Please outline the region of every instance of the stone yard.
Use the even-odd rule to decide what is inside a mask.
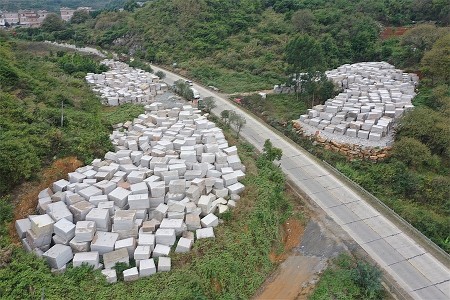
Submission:
[[[168,90],[167,84],[160,82],[158,76],[142,70],[130,67],[127,64],[113,60],[103,60],[102,63],[109,67],[109,71],[100,74],[88,73],[85,80],[90,84],[92,88],[101,98],[104,105],[115,106],[127,103],[146,103],[154,100],[156,95],[160,95]]]
[[[308,114],[301,115],[299,120],[304,130],[310,134],[314,134],[318,131],[319,135],[341,143],[357,144],[365,146],[382,147],[389,145],[393,140],[392,130],[396,121],[403,116],[405,112],[413,108],[411,101],[415,95],[415,87],[418,82],[418,75],[405,73],[386,62],[365,62],[348,65],[344,65],[334,70],[326,72],[327,77],[333,81],[337,86],[343,88],[343,92],[339,93],[334,99],[327,100],[324,105],[317,105],[308,110]]]
[[[130,264],[134,260],[136,265],[124,271],[124,281],[130,281],[160,272],[171,271],[170,254],[174,252],[189,252],[196,240],[215,237],[214,228],[221,223],[220,216],[236,206],[245,187],[240,181],[245,175],[245,167],[241,162],[235,146],[229,146],[222,131],[190,105],[181,104],[166,109],[162,103],[155,102],[145,106],[145,113],[132,121],[116,125],[110,137],[116,151],[106,153],[104,159],[96,159],[89,165],[79,168],[40,193],[38,199],[37,214],[16,221],[16,229],[25,249],[45,258],[53,272],[63,272],[70,263],[75,267],[85,264],[101,270],[109,282],[117,282],[117,274],[113,266],[119,262]]]

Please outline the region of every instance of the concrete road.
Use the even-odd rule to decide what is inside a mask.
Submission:
[[[307,195],[316,205],[320,207],[358,243],[413,299],[450,300],[450,270],[391,222],[370,205],[350,187],[316,161],[304,150],[276,132],[259,120],[228,101],[224,96],[209,90],[194,83],[194,87],[202,97],[213,96],[216,100],[217,107],[212,112],[218,116],[222,110],[234,110],[246,118],[246,125],[242,128],[241,135],[257,148],[261,150],[266,139],[270,139],[274,146],[282,149],[283,155],[281,166],[286,175],[298,189]],[[155,71],[161,70],[166,73],[165,81],[170,84],[179,79],[187,79],[152,65]]]

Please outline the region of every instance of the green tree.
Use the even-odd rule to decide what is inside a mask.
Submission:
[[[230,115],[230,111],[228,110],[222,110],[220,114],[222,122],[223,122],[227,125],[228,125],[227,121],[229,120]]]
[[[297,11],[292,14],[291,20],[294,27],[296,31],[303,33],[307,33],[310,32],[313,27],[315,23],[315,18],[311,10],[307,9],[303,9]]]
[[[137,8],[138,8],[138,5],[136,1],[134,0],[129,0],[124,4],[123,8],[125,11],[132,12]]]
[[[421,62],[423,70],[426,74],[430,75],[434,83],[444,83],[449,84],[450,82],[450,33],[442,37],[437,40],[430,51],[426,52]]]
[[[71,19],[70,18],[70,23],[75,24],[79,24],[83,23],[92,18],[88,11],[84,10],[78,10],[76,11],[75,11]]]
[[[381,281],[381,271],[377,267],[373,266],[368,263],[364,262],[358,262],[356,268],[352,272],[352,278],[355,283],[360,286],[364,294],[366,299],[380,299],[382,294],[383,288]]]
[[[295,78],[296,82],[299,82],[302,76],[308,81],[312,80],[311,74],[315,74],[315,72],[323,69],[324,64],[323,54],[319,43],[312,37],[308,35],[299,35],[288,43],[285,51],[286,61],[288,64],[288,73],[291,75],[295,74]],[[295,89],[297,92],[298,87],[296,83]],[[309,76],[305,76],[305,74],[310,74]]]
[[[450,158],[450,127],[448,123],[448,118],[444,115],[431,109],[424,107],[417,107],[401,119],[397,132],[397,134],[400,138],[407,137],[414,138],[427,146],[433,154],[437,154],[446,159]]]
[[[282,150],[279,148],[274,147],[269,138],[268,140],[265,140],[263,148],[263,154],[262,154],[265,159],[272,162],[275,160],[280,160],[282,156]]]
[[[52,13],[53,14],[48,14],[42,22],[41,26],[42,30],[46,32],[50,32],[61,31],[65,29],[65,24],[64,22],[59,15]]]
[[[165,72],[164,72],[160,70],[158,71],[154,74],[160,78],[160,79],[164,79],[166,76]]]
[[[230,111],[229,122],[229,124],[233,124],[235,126],[236,130],[236,137],[239,138],[240,132],[242,128],[246,123],[246,118],[241,115],[237,113],[234,111]]]
[[[403,162],[408,166],[414,168],[420,168],[432,163],[434,159],[429,148],[418,140],[414,138],[410,137],[404,137],[395,142],[393,149],[392,155],[396,158]]]
[[[205,97],[203,100],[203,110],[208,113],[210,113],[217,105],[214,98],[212,97]]]

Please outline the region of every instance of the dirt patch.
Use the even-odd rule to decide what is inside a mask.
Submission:
[[[289,256],[279,267],[276,275],[271,282],[267,284],[267,285],[261,294],[255,298],[260,300],[267,299],[275,299],[279,300],[283,299],[305,299],[309,293],[309,289],[306,289],[307,293],[303,290],[309,285],[307,283],[310,281],[313,274],[317,273],[317,268],[324,264],[321,259],[317,257],[295,256]]]
[[[277,263],[281,263],[273,274],[268,278],[254,298],[258,300],[275,299],[285,300],[306,299],[314,289],[315,285],[319,278],[320,273],[327,267],[328,260],[347,250],[347,247],[320,223],[315,219],[311,219],[305,227],[298,220],[290,219],[284,224],[283,229],[286,233],[286,237],[283,240],[285,248],[290,250],[277,256],[273,251],[270,257],[273,262]]]
[[[304,226],[300,220],[294,218],[290,218],[282,225],[283,241],[283,251],[278,254],[276,249],[272,250],[269,256],[271,261],[275,263],[279,263],[286,259],[289,255],[291,250],[298,245],[305,229]]]
[[[67,178],[67,173],[72,172],[79,167],[82,166],[82,162],[75,157],[67,157],[54,161],[52,165],[48,167],[41,172],[41,177],[39,182],[28,182],[24,183],[17,188],[13,194],[14,214],[14,220],[25,218],[29,215],[35,213],[37,205],[39,192],[48,187],[54,182],[62,178]],[[15,229],[14,222],[11,222],[9,229],[10,236],[13,243],[20,243]]]
[[[381,39],[385,40],[390,38],[392,37],[396,37],[401,36],[410,28],[404,27],[387,27],[383,29],[383,30],[380,34]]]

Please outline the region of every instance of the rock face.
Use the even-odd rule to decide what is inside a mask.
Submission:
[[[161,103],[153,103],[145,107],[146,113],[133,120],[117,126],[110,136],[116,151],[106,153],[104,160],[96,159],[89,165],[79,168],[75,172],[68,174],[68,180],[60,180],[39,194],[38,210],[43,214],[16,221],[16,227],[25,249],[43,254],[53,269],[63,271],[71,260],[76,267],[85,264],[102,269],[109,282],[115,282],[117,277],[113,268],[119,262],[129,264],[130,258],[136,259],[136,267],[124,271],[125,280],[130,281],[171,269],[170,252],[189,252],[196,238],[214,238],[214,227],[219,225],[220,212],[225,212],[224,208],[234,208],[241,192],[246,188],[239,182],[246,174],[235,147],[230,147],[224,136],[223,132],[191,106],[181,104],[167,110]],[[154,257],[159,257],[157,267],[153,261]]]
[[[112,60],[105,60],[101,62],[108,66],[110,70],[101,74],[88,73],[85,80],[93,87],[93,91],[98,93],[102,99],[105,105],[114,106],[120,105],[126,103],[146,103],[154,99],[154,96],[161,94],[168,90],[167,84],[159,82],[159,77],[139,69],[132,68],[124,63]]]
[[[405,73],[384,62],[366,62],[349,65],[344,65],[334,70],[326,72],[327,77],[344,90],[334,98],[326,101],[324,105],[318,105],[309,110],[307,114],[301,115],[299,121],[306,129],[317,130],[319,134],[324,134],[331,140],[343,143],[347,142],[355,144],[361,143],[366,144],[364,140],[370,141],[373,146],[383,146],[387,144],[386,140],[392,139],[391,131],[396,121],[403,116],[405,112],[413,108],[411,101],[415,95],[415,87],[418,82],[418,75]]]

